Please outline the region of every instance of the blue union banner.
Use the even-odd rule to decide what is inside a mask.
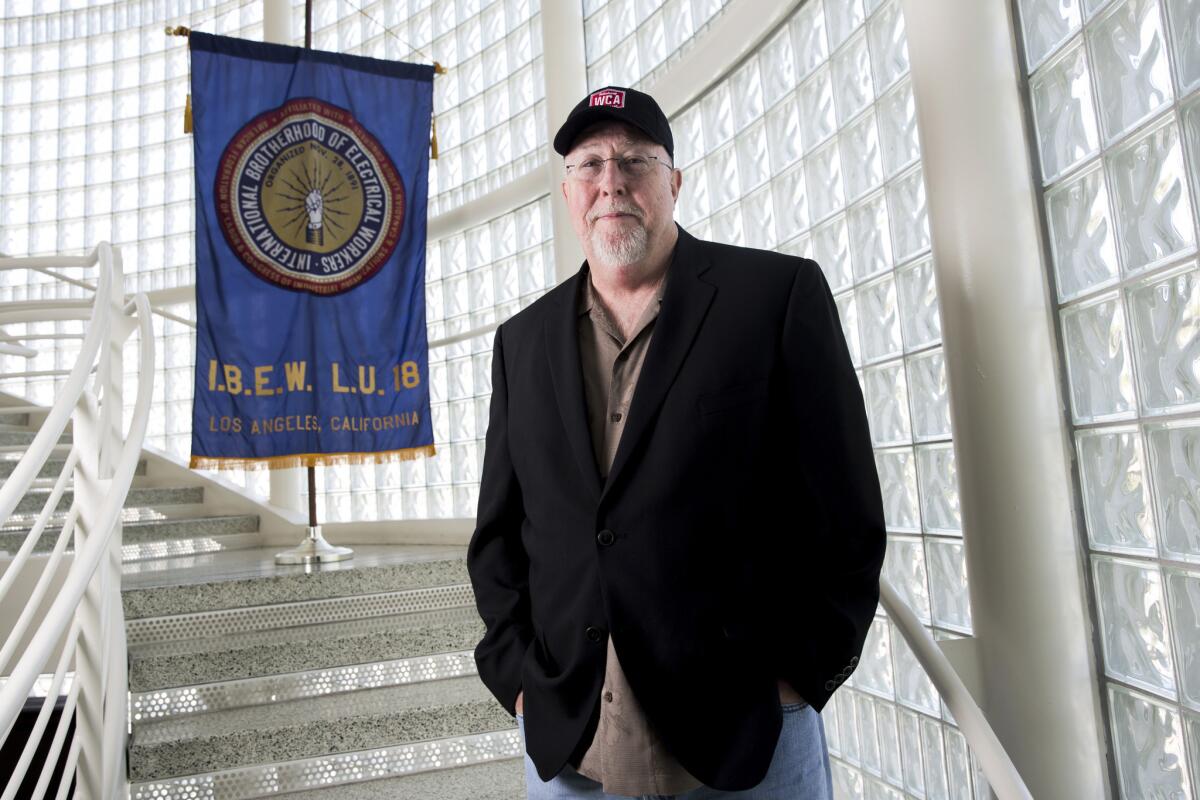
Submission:
[[[198,320],[191,466],[203,469],[268,465],[276,468],[433,455],[424,292],[428,164],[433,68],[195,33],[190,35],[197,213],[196,283]]]

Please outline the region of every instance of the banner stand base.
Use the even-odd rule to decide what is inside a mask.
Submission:
[[[349,559],[353,557],[353,549],[331,545],[323,538],[320,526],[308,526],[306,539],[297,547],[276,554],[275,563],[280,565],[311,564],[335,562]]]

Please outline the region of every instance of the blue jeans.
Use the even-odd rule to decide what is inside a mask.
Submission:
[[[795,800],[833,800],[832,779],[822,718],[809,704],[782,704],[783,725],[771,764],[763,781],[749,790],[728,792],[701,787],[676,795],[642,795],[641,800]],[[604,793],[601,784],[583,776],[568,763],[549,783],[541,780],[527,752],[525,758],[525,771],[528,800],[619,800],[620,796]],[[520,733],[524,744],[524,718],[518,715]]]

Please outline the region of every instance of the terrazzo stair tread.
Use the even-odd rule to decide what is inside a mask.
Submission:
[[[36,478],[56,479],[65,464],[65,458],[57,457],[52,457],[44,462]],[[6,479],[10,477],[18,462],[20,457],[0,459],[0,479]],[[143,459],[138,461],[135,470],[135,476],[145,476],[147,463]]]
[[[281,800],[395,800],[399,798],[415,798],[421,800],[525,800],[524,758],[506,758],[500,760],[385,779],[344,784],[278,795]]]
[[[126,545],[191,539],[257,532],[259,528],[259,519],[257,515],[229,515],[225,516],[180,518],[124,522],[121,542]],[[0,534],[0,550],[14,551],[19,548],[30,528],[26,527],[18,530],[3,530]],[[52,549],[61,529],[61,525],[45,529],[34,549],[35,552],[47,552]]]
[[[18,447],[19,446],[27,446],[32,443],[36,435],[36,431],[0,431],[0,446]],[[70,444],[72,440],[69,432],[65,432],[58,440],[58,444]]]
[[[130,645],[129,650],[129,689],[135,693],[155,690],[371,663],[474,649],[485,629],[473,606],[248,633]]]
[[[271,705],[231,709],[184,718],[145,723],[136,727],[129,741],[128,760],[131,780],[142,781],[195,774],[255,764],[266,764],[340,752],[347,752],[515,728],[515,722],[476,676],[470,676],[275,703]]]
[[[200,504],[203,502],[203,487],[132,487],[127,494],[123,508],[142,508],[167,505]],[[15,509],[16,513],[35,513],[40,511],[50,493],[50,489],[30,489],[22,498]],[[60,499],[57,509],[64,512],[69,509],[74,498],[73,489],[66,489]]]
[[[316,567],[274,565],[274,554],[288,548],[279,546],[245,549],[135,565],[125,564],[122,597],[127,620],[314,600],[388,593],[412,589],[468,584],[464,547],[435,545],[375,546],[355,546],[355,558]]]

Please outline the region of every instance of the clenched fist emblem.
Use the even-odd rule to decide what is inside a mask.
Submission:
[[[323,201],[320,191],[314,187],[307,195],[305,201],[305,208],[309,219],[306,231],[306,241],[311,244],[323,245]]]

